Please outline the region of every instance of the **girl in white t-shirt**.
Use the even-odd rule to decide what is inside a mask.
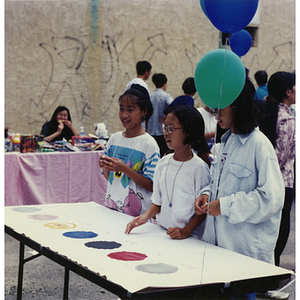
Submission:
[[[126,227],[125,233],[130,233],[133,228],[144,224],[151,218],[156,216],[157,223],[166,229],[169,236],[174,239],[184,239],[193,233],[199,236],[195,230],[206,217],[195,215],[193,201],[200,195],[202,190],[210,181],[210,174],[208,165],[204,160],[209,149],[204,138],[204,122],[202,116],[194,106],[186,106],[177,106],[172,108],[167,115],[165,122],[162,127],[167,145],[175,153],[164,156],[157,165],[154,176],[153,187],[152,203],[149,209],[142,215],[133,219]],[[198,151],[198,156],[194,153],[193,149]],[[202,160],[199,156],[203,156]]]
[[[125,130],[112,135],[107,144],[104,153],[100,158],[99,163],[108,182],[105,202],[105,206],[118,211],[123,212],[132,216],[138,216],[149,208],[151,204],[151,198],[153,187],[153,178],[154,170],[159,159],[159,148],[154,138],[144,131],[141,125],[143,120],[148,120],[152,114],[152,105],[148,93],[145,88],[137,84],[133,84],[130,89],[120,96],[119,101],[120,107],[119,116]]]

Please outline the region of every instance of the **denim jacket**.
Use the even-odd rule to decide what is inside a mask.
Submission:
[[[211,175],[212,181],[204,193],[210,195],[210,202],[220,198],[220,205],[221,215],[214,217],[207,215],[204,234],[202,239],[213,244],[269,263],[274,263],[274,250],[277,239],[279,229],[281,213],[284,201],[284,183],[273,146],[260,130],[256,128],[249,134],[241,135],[237,134],[229,147],[227,158],[221,176],[219,172],[220,168],[220,158],[226,142],[231,133],[230,129],[222,137],[219,152],[211,167]]]

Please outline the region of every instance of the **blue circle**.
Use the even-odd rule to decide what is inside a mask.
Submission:
[[[95,233],[90,231],[70,231],[72,232],[67,232],[63,233],[63,236],[71,238],[83,239],[88,238],[93,238],[98,236],[99,235]]]

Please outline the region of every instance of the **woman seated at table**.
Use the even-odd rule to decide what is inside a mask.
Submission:
[[[69,110],[64,106],[58,106],[54,112],[52,116],[50,121],[46,123],[42,126],[41,135],[43,135],[45,141],[50,142],[51,142],[64,139],[68,140],[72,139],[72,136],[77,136],[79,135],[77,131],[73,126],[71,120],[71,116]]]

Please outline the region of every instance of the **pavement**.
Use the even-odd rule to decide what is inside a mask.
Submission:
[[[24,271],[23,288],[22,299],[25,300],[33,299],[38,300],[52,300],[63,299],[64,268],[45,257],[41,256],[25,264]],[[4,292],[6,300],[15,300],[17,296],[17,283],[18,271],[19,249],[19,242],[5,233],[5,250],[4,254],[5,272],[5,279]],[[118,297],[106,290],[70,271],[69,286],[69,299],[82,300],[100,299],[109,300],[116,300]],[[291,270],[295,270],[295,203],[293,203],[291,214],[291,230],[287,245],[281,257],[281,267]],[[283,292],[290,293],[289,300],[295,300],[295,290],[296,282],[282,282]],[[30,247],[25,247],[25,257],[29,257],[36,253]],[[266,299],[260,296],[257,296],[258,300]],[[284,289],[285,283],[289,285]]]
[[[291,210],[291,215],[290,213],[291,220],[291,224],[290,222],[291,228],[289,238],[286,246],[281,256],[280,257],[280,267],[296,272],[296,265],[295,258],[296,254],[295,249],[296,248],[295,237],[296,224],[295,221],[295,202],[294,200]],[[281,290],[281,291],[286,293],[290,293],[289,300],[295,300],[296,298],[296,281],[293,281],[296,278],[293,275],[291,279],[292,283],[287,281],[285,281],[281,282],[281,287],[277,290]],[[257,300],[267,299],[265,298],[261,297],[257,296]]]

